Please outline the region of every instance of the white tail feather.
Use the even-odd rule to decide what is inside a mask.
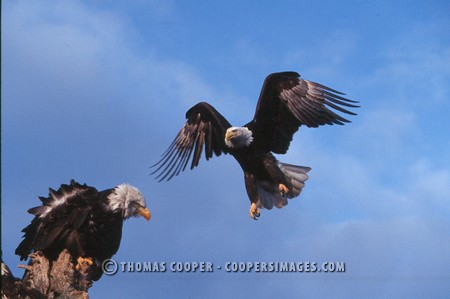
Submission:
[[[258,208],[265,208],[270,210],[274,207],[280,208],[288,204],[287,198],[282,196],[277,186],[274,185],[266,181],[257,180],[256,184],[258,196],[258,200],[256,204]]]
[[[310,177],[306,174],[312,169],[309,167],[300,166],[279,162],[279,166],[281,170],[282,170],[286,177],[291,183],[293,187],[287,194],[288,198],[292,198],[297,197],[300,193],[305,184],[305,182]]]
[[[281,194],[277,184],[274,184],[270,182],[261,180],[256,180],[256,188],[258,195],[258,200],[256,204],[258,208],[265,208],[270,210],[274,207],[281,208],[289,203],[287,198],[293,198],[298,196],[305,185],[305,181],[309,178],[307,174],[312,168],[283,163],[279,162],[278,166],[285,176],[286,180],[291,183],[291,187],[288,193],[284,196]]]

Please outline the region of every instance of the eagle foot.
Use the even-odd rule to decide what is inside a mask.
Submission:
[[[252,203],[250,209],[250,217],[255,220],[258,220],[258,217],[260,217],[260,211],[257,207],[255,203]]]
[[[285,197],[286,195],[289,191],[289,189],[283,184],[279,184],[279,190],[282,196]]]
[[[79,258],[78,256],[77,262],[78,262],[76,266],[76,270],[80,271],[80,269],[83,269],[87,268],[93,264],[92,258],[88,257],[84,258],[80,256]]]

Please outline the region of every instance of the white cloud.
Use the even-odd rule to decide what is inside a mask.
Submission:
[[[421,134],[420,130],[417,126],[415,113],[407,108],[401,109],[394,107],[364,107],[364,103],[360,115],[355,118],[360,118],[357,125],[350,125],[349,128],[352,140],[348,141],[358,149],[365,157],[369,153],[372,157],[376,157],[376,163],[385,162],[392,162],[392,159],[407,154],[415,149],[409,147],[411,142],[419,139]]]
[[[422,203],[422,209],[426,209],[426,206],[430,206],[433,209],[441,210],[441,213],[446,213],[450,212],[450,204],[448,199],[450,198],[450,171],[446,168],[436,167],[432,167],[426,159],[422,159],[410,166],[409,171],[410,185],[411,195]]]
[[[16,122],[20,119],[39,119],[48,120],[48,115],[53,113],[56,118],[82,110],[87,119],[96,116],[98,110],[104,109],[106,118],[122,117],[134,108],[135,112],[157,120],[164,116],[180,120],[177,125],[182,123],[185,109],[197,101],[213,98],[216,91],[208,86],[204,78],[191,66],[183,62],[163,59],[151,48],[139,52],[135,50],[137,31],[115,12],[106,10],[89,8],[78,2],[70,2],[62,1],[52,6],[50,11],[46,5],[35,2],[26,2],[14,3],[7,6],[5,17],[8,20],[4,35],[5,43],[4,54],[7,59],[4,68],[9,74],[5,81],[5,95],[15,99],[7,102],[5,108],[8,112],[9,121]],[[167,115],[164,111],[169,107],[176,109],[181,103],[183,107],[174,115]]]
[[[375,72],[365,79],[384,97],[391,99],[392,105],[401,105],[398,107],[408,107],[425,110],[434,109],[445,105],[450,95],[447,82],[450,78],[450,47],[443,39],[442,29],[449,25],[439,20],[431,20],[427,23],[414,25],[407,33],[398,38],[392,39],[392,44],[385,48],[379,53],[379,57],[382,61],[381,66],[377,68]]]
[[[432,222],[412,216],[413,217],[400,217],[388,220],[363,220],[347,221],[337,224],[322,226],[316,235],[315,239],[309,241],[314,243],[314,254],[347,261],[347,267],[352,268],[351,275],[362,275],[368,279],[379,276],[412,279],[416,276],[439,275],[447,275],[446,266],[450,263],[450,259],[442,254],[438,249],[445,247],[446,239],[444,232],[440,230],[436,231],[437,225],[445,225],[449,222]],[[393,269],[387,272],[386,269]],[[304,246],[299,243],[299,247]]]
[[[345,66],[354,54],[357,49],[358,39],[354,31],[335,28],[327,32],[326,36],[319,37],[311,33],[308,37],[300,46],[296,43],[292,44],[298,47],[290,49],[283,58],[283,64],[289,66],[296,66],[303,78],[313,81],[321,82],[327,86],[332,79],[335,83],[339,83],[339,86],[329,86],[340,90],[340,86],[346,86],[338,80],[342,76],[343,79],[351,77],[351,73],[343,74]]]

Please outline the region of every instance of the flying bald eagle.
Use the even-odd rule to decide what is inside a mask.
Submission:
[[[100,191],[93,187],[78,183],[71,179],[70,185],[62,184],[58,191],[49,188],[49,197],[39,197],[43,204],[27,211],[35,216],[30,225],[23,229],[24,238],[15,251],[16,255],[19,255],[21,260],[26,260],[30,253],[40,251],[50,260],[56,260],[61,252],[66,248],[71,254],[73,261],[77,261],[77,270],[86,261],[89,265],[89,278],[96,281],[103,275],[102,266],[103,261],[112,257],[118,250],[121,239],[123,222],[130,217],[142,216],[148,221],[151,215],[146,206],[145,199],[138,189],[127,184],[122,184],[114,188]]]
[[[300,78],[299,74],[295,72],[272,73],[265,79],[253,119],[243,127],[234,127],[213,107],[205,102],[198,103],[187,111],[186,115],[187,121],[159,162],[152,167],[157,167],[153,173],[159,181],[168,180],[177,175],[186,168],[187,164],[191,161],[190,168],[198,166],[203,149],[207,160],[215,155],[219,156],[223,153],[233,155],[244,171],[245,185],[251,203],[250,210],[250,217],[256,220],[260,215],[260,208],[270,209],[274,206],[280,208],[288,203],[287,198],[293,198],[299,195],[308,177],[309,167],[298,166],[279,162],[272,153],[285,154],[295,133],[302,124],[308,127],[316,127],[327,124],[331,125],[336,124],[342,125],[349,121],[328,108],[352,115],[356,114],[342,107],[356,108],[358,102],[344,98],[342,93],[320,84]]]

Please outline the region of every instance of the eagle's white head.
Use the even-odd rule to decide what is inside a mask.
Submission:
[[[248,147],[251,143],[253,141],[252,132],[246,127],[231,127],[227,129],[225,136],[225,141],[226,145],[230,148],[235,148]]]
[[[126,184],[122,184],[114,188],[113,192],[108,196],[109,200],[109,205],[113,211],[114,210],[121,209],[123,214],[123,218],[127,219],[130,217],[134,217],[143,216],[147,221],[150,219],[151,215],[150,211],[146,207],[146,203],[145,199],[141,193],[138,189],[130,185]]]

